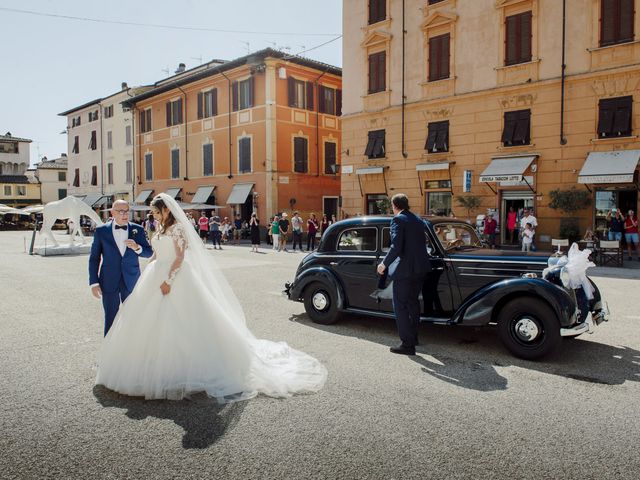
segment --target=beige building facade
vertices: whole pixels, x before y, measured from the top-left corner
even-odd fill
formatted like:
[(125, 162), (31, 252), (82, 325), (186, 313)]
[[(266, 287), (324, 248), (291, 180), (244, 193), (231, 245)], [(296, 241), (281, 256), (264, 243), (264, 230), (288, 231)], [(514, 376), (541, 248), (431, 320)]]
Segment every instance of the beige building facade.
[[(377, 213), (376, 201), (397, 192), (408, 193), (414, 212), (474, 218), (477, 214), (496, 213), (500, 224), (500, 243), (510, 243), (506, 212), (531, 207), (538, 218), (537, 240), (542, 245), (559, 236), (562, 217), (576, 216), (581, 231), (593, 227), (606, 235), (606, 212), (614, 208), (638, 210), (638, 160), (640, 156), (640, 40), (640, 0), (405, 0), (348, 0), (344, 2), (344, 42), (342, 142), (342, 208), (345, 214)], [(569, 214), (549, 207), (551, 190), (588, 190), (592, 205)], [(479, 197), (481, 206), (471, 211), (459, 206), (458, 197)]]
[(49, 160), (44, 156), (41, 162), (35, 165), (35, 178), (40, 182), (41, 203), (45, 204), (65, 198), (68, 192), (67, 173), (67, 155), (63, 153), (61, 157)]
[(30, 144), (32, 140), (13, 136), (9, 131), (4, 135), (0, 135), (0, 204), (18, 208), (24, 207), (40, 203), (40, 185), (32, 170), (28, 170), (30, 159)]

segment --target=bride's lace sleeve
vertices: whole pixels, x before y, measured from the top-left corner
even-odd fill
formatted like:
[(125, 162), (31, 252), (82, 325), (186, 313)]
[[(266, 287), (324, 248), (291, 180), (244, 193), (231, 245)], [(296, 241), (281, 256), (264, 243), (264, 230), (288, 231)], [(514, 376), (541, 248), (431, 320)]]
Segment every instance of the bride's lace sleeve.
[(167, 234), (173, 241), (176, 253), (176, 257), (171, 266), (168, 278), (165, 282), (170, 286), (174, 280), (177, 273), (180, 269), (184, 260), (185, 251), (188, 245), (187, 239), (183, 227), (179, 224), (175, 224)]

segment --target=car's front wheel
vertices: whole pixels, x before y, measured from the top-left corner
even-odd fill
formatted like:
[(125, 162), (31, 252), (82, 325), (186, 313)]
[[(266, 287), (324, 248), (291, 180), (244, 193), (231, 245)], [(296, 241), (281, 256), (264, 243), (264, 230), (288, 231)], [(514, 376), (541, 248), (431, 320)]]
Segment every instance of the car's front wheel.
[(327, 285), (321, 282), (312, 282), (304, 289), (304, 305), (307, 313), (313, 322), (325, 325), (333, 324), (338, 320), (339, 316), (337, 301), (337, 294), (334, 288)]
[(498, 330), (500, 339), (509, 351), (516, 356), (525, 359), (532, 360), (540, 358), (551, 353), (557, 349), (561, 343), (560, 326), (555, 314), (551, 308), (541, 300), (529, 297), (523, 297), (511, 301), (505, 305), (499, 313), (498, 322)]

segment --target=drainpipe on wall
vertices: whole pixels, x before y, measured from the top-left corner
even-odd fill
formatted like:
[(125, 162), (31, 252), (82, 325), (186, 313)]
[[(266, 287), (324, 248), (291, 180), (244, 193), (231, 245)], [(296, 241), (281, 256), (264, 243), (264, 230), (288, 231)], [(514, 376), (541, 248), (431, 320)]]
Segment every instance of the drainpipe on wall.
[[(131, 187), (132, 191), (131, 204), (133, 204), (135, 200), (135, 171), (136, 173), (135, 164), (136, 137), (135, 130), (135, 120), (137, 112), (137, 108), (134, 104), (131, 108), (132, 116), (132, 124), (131, 126), (132, 130), (131, 134), (132, 142), (132, 148), (131, 150), (133, 154), (132, 158)], [(130, 93), (131, 88), (127, 88), (126, 93), (130, 98), (133, 97)], [(125, 172), (125, 181), (126, 179), (126, 170)], [(126, 162), (125, 164), (125, 170), (126, 168)]]
[[(101, 103), (99, 104), (100, 120), (100, 155), (101, 177), (101, 195), (104, 195), (104, 174), (103, 153), (103, 137), (102, 139), (103, 131), (103, 107)], [(96, 136), (96, 142), (97, 140), (97, 134)]]
[(317, 94), (316, 117), (316, 150), (317, 170), (316, 177), (320, 177), (320, 164), (319, 141), (319, 107), (320, 103), (319, 86), (318, 81), (327, 73), (328, 69), (327, 69), (317, 77), (314, 82), (316, 89)]
[(185, 175), (184, 180), (189, 180), (188, 173), (188, 131), (187, 116), (188, 112), (187, 107), (187, 94), (178, 84), (174, 82), (175, 86), (181, 91), (184, 96), (184, 119), (183, 123), (185, 128)]
[(561, 78), (561, 108), (560, 131), (560, 145), (567, 145), (567, 140), (564, 135), (564, 110), (565, 88), (565, 78), (566, 76), (565, 72), (566, 68), (565, 59), (566, 35), (566, 0), (563, 0), (562, 28), (562, 55)]
[(403, 0), (402, 5), (402, 74), (401, 101), (402, 111), (401, 115), (402, 155), (404, 159), (408, 158), (408, 155), (406, 151), (405, 138), (405, 68), (405, 39), (406, 35), (405, 22), (405, 0)]
[(228, 177), (229, 179), (233, 178), (232, 169), (232, 143), (231, 124), (232, 104), (231, 106), (232, 90), (232, 85), (230, 80), (222, 70), (219, 71), (228, 82), (228, 123), (229, 161), (229, 173)]

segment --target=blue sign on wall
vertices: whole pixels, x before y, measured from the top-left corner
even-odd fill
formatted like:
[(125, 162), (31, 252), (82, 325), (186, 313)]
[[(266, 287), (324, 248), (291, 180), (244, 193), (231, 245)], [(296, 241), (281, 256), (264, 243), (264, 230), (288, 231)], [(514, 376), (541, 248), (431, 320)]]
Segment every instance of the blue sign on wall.
[(470, 170), (465, 170), (464, 172), (463, 187), (463, 192), (467, 193), (471, 191), (472, 177), (472, 171)]

